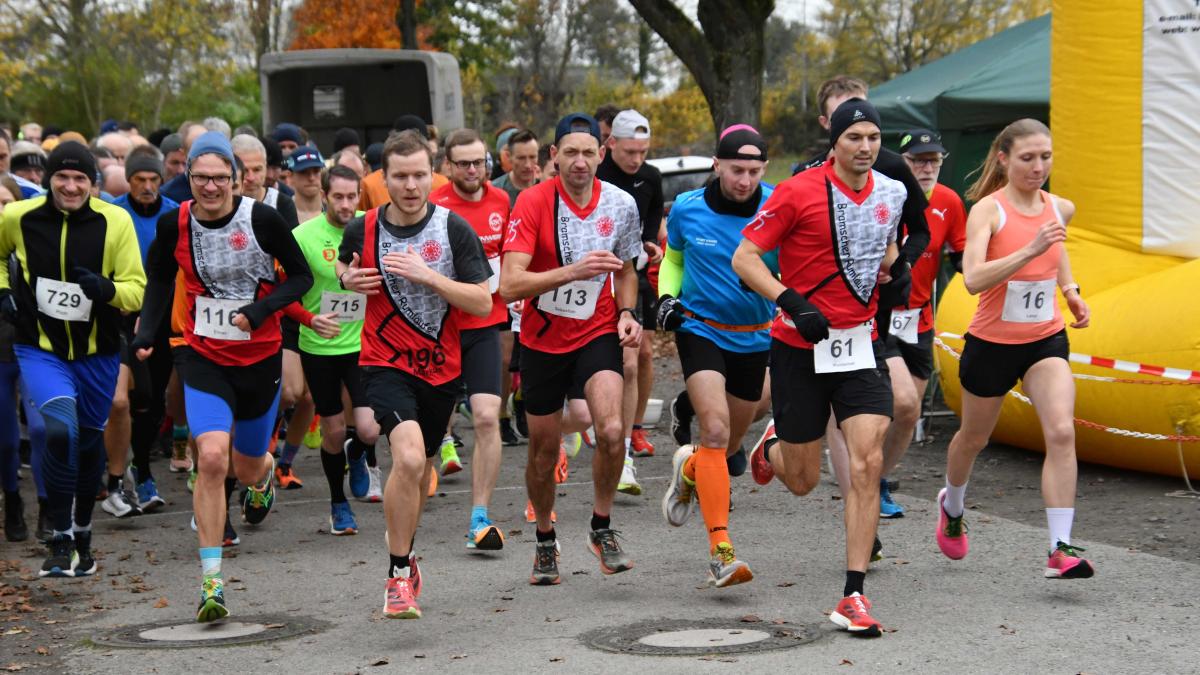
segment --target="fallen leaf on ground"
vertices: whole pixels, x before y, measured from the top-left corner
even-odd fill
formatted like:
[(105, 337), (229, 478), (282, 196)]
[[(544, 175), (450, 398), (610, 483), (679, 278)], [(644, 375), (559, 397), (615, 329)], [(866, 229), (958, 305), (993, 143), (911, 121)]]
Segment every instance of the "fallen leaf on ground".
[(551, 662), (563, 662), (565, 659), (562, 657), (553, 657), (548, 660)]
[(742, 622), (750, 623), (751, 622), (758, 622), (762, 620), (756, 615), (749, 614), (742, 616), (739, 620)]
[(50, 651), (48, 647), (40, 646), (35, 649), (36, 653), (40, 655), (49, 655)]
[[(390, 662), (387, 657), (383, 657), (378, 659), (370, 664), (372, 666), (381, 666), (388, 665)], [(423, 658), (423, 655), (418, 657)]]
[(169, 605), (169, 601), (165, 597), (161, 597), (154, 603), (153, 607), (157, 609), (160, 608), (164, 608)]
[(778, 584), (777, 585), (777, 586), (782, 588), (791, 587), (795, 585), (795, 583), (793, 582), (782, 582)]
[(271, 623), (264, 626), (265, 629), (277, 629), (282, 628), (287, 625), (283, 623)]
[(15, 627), (9, 629), (5, 631), (0, 635), (14, 635), (23, 633), (27, 633), (30, 631), (24, 627)]
[(854, 665), (852, 661), (848, 659), (842, 659), (839, 664), (840, 665)]

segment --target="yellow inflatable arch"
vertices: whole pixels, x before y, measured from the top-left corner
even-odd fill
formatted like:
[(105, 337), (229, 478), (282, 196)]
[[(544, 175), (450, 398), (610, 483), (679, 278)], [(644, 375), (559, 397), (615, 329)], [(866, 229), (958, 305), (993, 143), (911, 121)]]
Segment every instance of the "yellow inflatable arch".
[[(1069, 228), (1067, 247), (1075, 276), (1092, 310), (1091, 328), (1069, 331), (1072, 352), (1189, 370), (1200, 370), (1200, 183), (1200, 26), (1200, 9), (1194, 0), (1153, 0), (1105, 3), (1061, 0), (1052, 5), (1051, 123), (1056, 161), (1051, 176), (1051, 191), (1075, 202), (1078, 212)], [(1145, 380), (1156, 384), (1133, 384), (1077, 379), (1076, 417), (1108, 427), (1160, 435), (1200, 436), (1200, 385), (1072, 363), (1077, 374)], [(1172, 440), (1148, 440), (1077, 426), (1080, 460), (1176, 476), (1182, 472), (1178, 445)], [(1042, 434), (1032, 407), (1010, 395), (992, 440), (1043, 451)], [(943, 295), (937, 318), (938, 330), (962, 335), (977, 304), (957, 276)], [(939, 348), (937, 354), (947, 404), (960, 413), (961, 396), (956, 358)], [(1183, 458), (1191, 478), (1200, 478), (1200, 442), (1182, 442)], [(961, 351), (962, 341), (944, 337), (946, 345)]]

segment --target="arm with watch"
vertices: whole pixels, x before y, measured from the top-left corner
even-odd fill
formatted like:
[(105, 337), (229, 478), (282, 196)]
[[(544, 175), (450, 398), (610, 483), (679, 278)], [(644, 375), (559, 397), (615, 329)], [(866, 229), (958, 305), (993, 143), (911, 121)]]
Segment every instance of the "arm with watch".
[(641, 339), (642, 327), (635, 314), (634, 308), (638, 300), (638, 280), (634, 262), (630, 260), (625, 262), (620, 270), (613, 274), (616, 304), (618, 308), (617, 325), (618, 338), (622, 347), (638, 347)]
[(1075, 283), (1072, 274), (1068, 254), (1064, 251), (1059, 262), (1057, 274), (1057, 282), (1075, 321), (1069, 324), (1071, 328), (1081, 329), (1088, 327), (1090, 320), (1090, 309), (1081, 296), (1081, 290), (1079, 284)]

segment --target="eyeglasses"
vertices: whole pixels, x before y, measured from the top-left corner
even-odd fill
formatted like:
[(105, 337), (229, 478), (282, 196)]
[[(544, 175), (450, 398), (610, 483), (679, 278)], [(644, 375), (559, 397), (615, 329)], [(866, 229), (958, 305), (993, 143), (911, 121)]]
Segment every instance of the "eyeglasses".
[(481, 159), (453, 161), (451, 162), (454, 166), (463, 171), (467, 171), (471, 168), (482, 169), (486, 164), (486, 158)]
[(232, 178), (232, 175), (214, 175), (210, 176), (206, 175), (190, 174), (189, 177), (192, 183), (198, 187), (203, 187), (210, 183), (218, 187), (225, 187), (229, 185)]
[(943, 164), (944, 156), (939, 156), (936, 158), (918, 158), (911, 155), (905, 154), (904, 157), (909, 163), (917, 167), (923, 167), (938, 168)]

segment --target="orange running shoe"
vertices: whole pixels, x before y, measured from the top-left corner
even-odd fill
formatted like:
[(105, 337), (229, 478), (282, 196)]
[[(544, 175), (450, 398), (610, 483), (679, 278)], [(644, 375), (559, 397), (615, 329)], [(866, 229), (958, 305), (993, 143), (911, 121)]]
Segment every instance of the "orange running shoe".
[(288, 490), (301, 489), (303, 485), (302, 481), (296, 476), (291, 466), (285, 467), (277, 466), (275, 470), (275, 477), (278, 485), (281, 489)]
[(567, 481), (569, 474), (569, 461), (565, 449), (560, 446), (560, 451), (558, 461), (555, 466), (554, 475), (556, 484), (561, 484)]
[(631, 447), (633, 455), (639, 457), (646, 457), (654, 455), (655, 447), (646, 436), (645, 430), (639, 426), (634, 426), (631, 433)]
[[(531, 502), (527, 500), (527, 504), (525, 510), (525, 518), (528, 523), (536, 523), (536, 514)], [(557, 523), (557, 517), (556, 512), (552, 511), (551, 518), (552, 523)]]
[(431, 471), (431, 475), (427, 497), (434, 497), (437, 492), (439, 481), (438, 472), (434, 470)]

